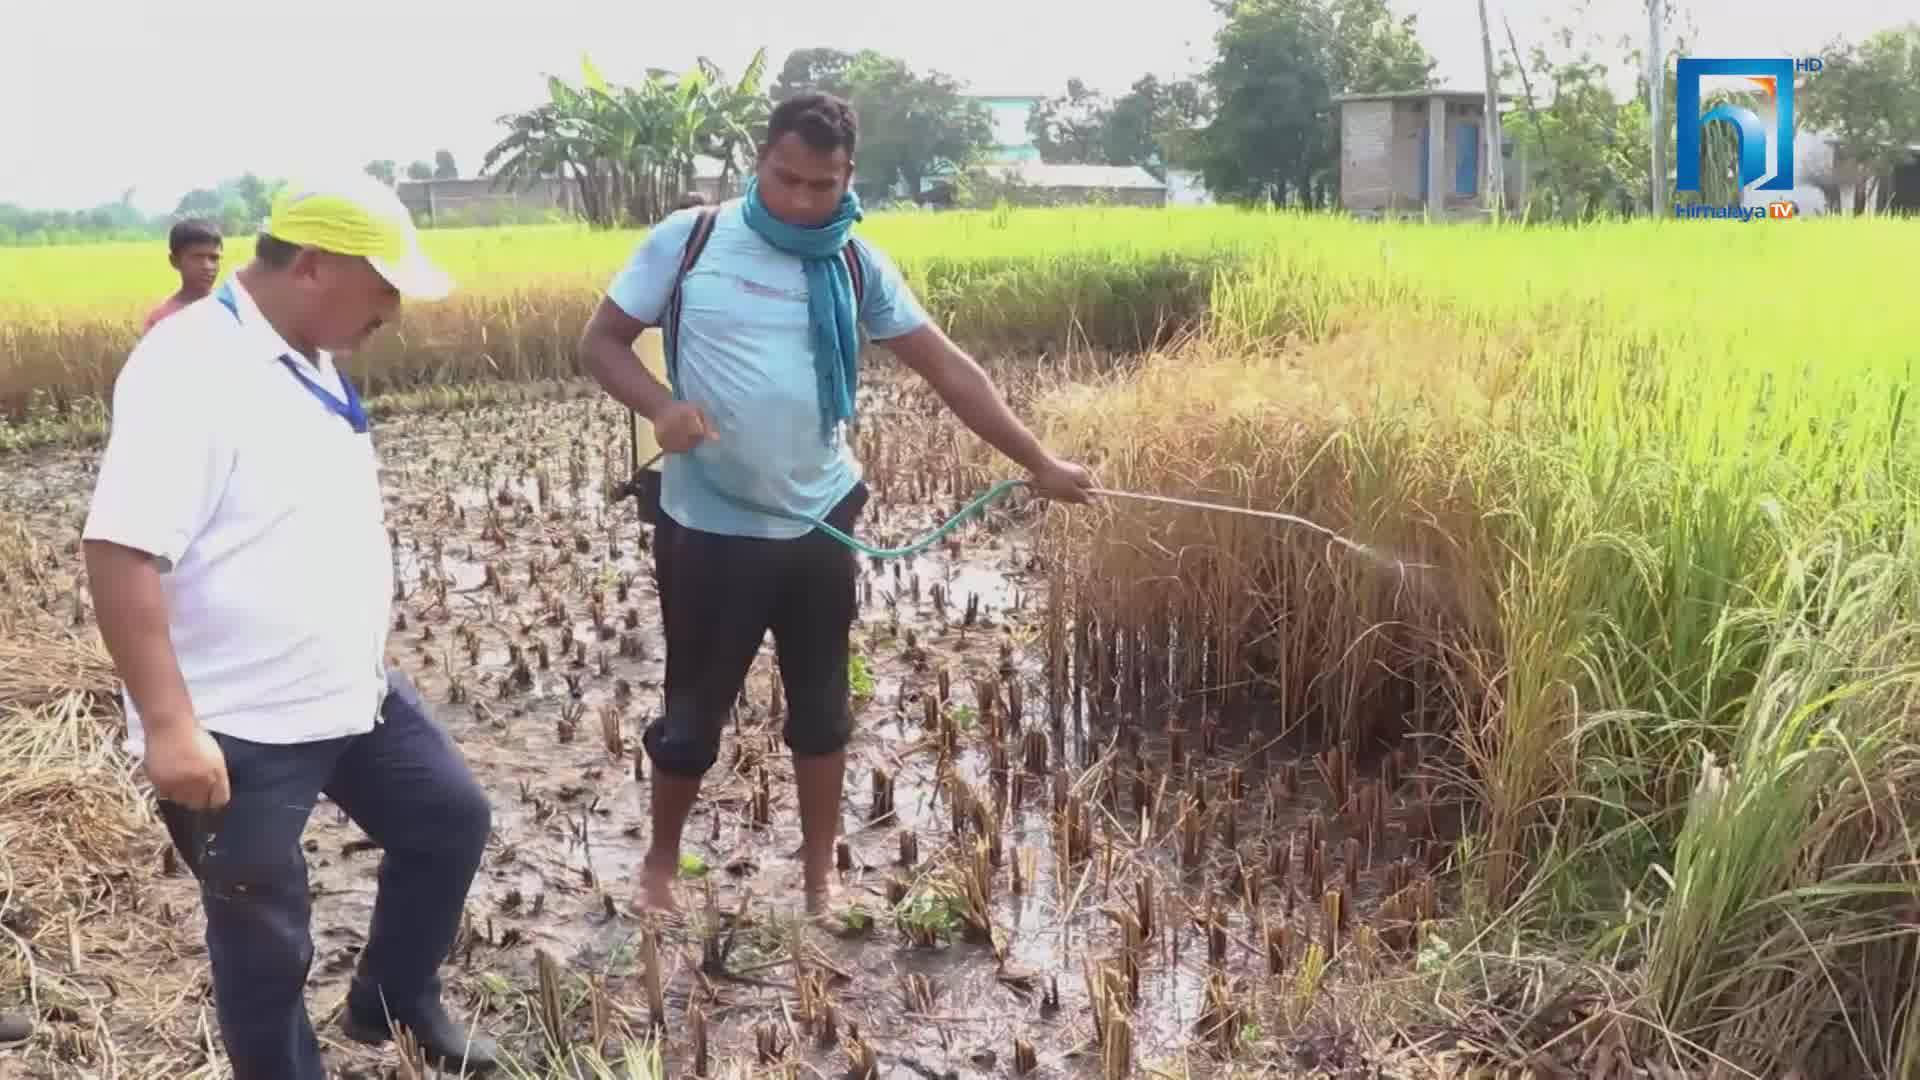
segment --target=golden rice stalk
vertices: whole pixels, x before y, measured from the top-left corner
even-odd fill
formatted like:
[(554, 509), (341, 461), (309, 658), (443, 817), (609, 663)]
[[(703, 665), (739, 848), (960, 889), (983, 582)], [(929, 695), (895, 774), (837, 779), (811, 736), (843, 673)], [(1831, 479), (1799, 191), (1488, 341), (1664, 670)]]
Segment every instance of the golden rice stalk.
[(0, 712), (41, 708), (70, 692), (108, 701), (116, 694), (119, 685), (114, 663), (95, 633), (78, 634), (48, 625), (44, 619), (15, 624), (0, 635)]

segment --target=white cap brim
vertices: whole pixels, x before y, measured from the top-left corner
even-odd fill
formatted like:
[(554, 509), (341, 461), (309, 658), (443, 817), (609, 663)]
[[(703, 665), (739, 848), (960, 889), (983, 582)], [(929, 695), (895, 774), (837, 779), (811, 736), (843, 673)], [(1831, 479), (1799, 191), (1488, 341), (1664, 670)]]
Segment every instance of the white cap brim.
[(447, 273), (429, 260), (416, 245), (404, 258), (392, 260), (379, 257), (369, 257), (368, 261), (376, 271), (407, 299), (429, 301), (444, 299), (453, 291), (453, 281)]

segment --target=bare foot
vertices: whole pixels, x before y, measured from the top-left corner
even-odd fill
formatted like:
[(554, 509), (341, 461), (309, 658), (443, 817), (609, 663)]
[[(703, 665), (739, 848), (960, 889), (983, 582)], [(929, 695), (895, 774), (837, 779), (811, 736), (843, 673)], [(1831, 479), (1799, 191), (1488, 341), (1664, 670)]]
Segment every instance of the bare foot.
[(677, 866), (660, 867), (646, 861), (641, 868), (638, 887), (632, 905), (634, 911), (644, 914), (673, 915), (678, 913), (678, 906), (671, 889)]
[(832, 865), (830, 856), (817, 858), (807, 857), (803, 872), (803, 893), (806, 913), (811, 916), (826, 914), (832, 899)]

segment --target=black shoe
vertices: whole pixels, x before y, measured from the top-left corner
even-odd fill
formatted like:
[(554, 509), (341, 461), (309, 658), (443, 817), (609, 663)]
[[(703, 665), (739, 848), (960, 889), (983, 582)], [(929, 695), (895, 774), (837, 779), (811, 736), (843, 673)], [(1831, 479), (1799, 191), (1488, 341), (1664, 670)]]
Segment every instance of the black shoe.
[[(436, 1070), (457, 1075), (477, 1076), (491, 1073), (499, 1067), (499, 1049), (493, 1041), (476, 1033), (470, 1036), (466, 1029), (453, 1021), (440, 1003), (435, 1002), (413, 1017), (395, 1017), (396, 1022), (410, 1033), (421, 1049), (427, 1064)], [(342, 1013), (341, 1027), (349, 1037), (362, 1044), (379, 1045), (391, 1040), (392, 1032), (385, 1012), (362, 1012), (349, 1003)]]
[(24, 1013), (0, 1013), (0, 1044), (7, 1044), (21, 1042), (31, 1037), (35, 1026), (31, 1017)]

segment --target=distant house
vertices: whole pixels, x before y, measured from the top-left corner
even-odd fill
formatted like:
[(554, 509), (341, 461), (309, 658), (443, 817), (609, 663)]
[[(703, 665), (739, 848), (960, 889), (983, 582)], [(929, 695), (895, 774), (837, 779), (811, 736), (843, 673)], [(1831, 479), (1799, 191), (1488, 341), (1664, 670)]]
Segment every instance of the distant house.
[(1167, 205), (1168, 186), (1140, 166), (1072, 165), (1022, 161), (979, 166), (975, 171), (990, 183), (999, 185), (1008, 203), (1023, 205), (1071, 205), (1093, 203), (1157, 207)]
[(478, 178), (403, 180), (395, 186), (400, 199), (418, 221), (427, 225), (482, 225), (521, 220), (543, 211), (569, 215), (576, 211), (578, 188), (568, 180), (546, 179), (511, 185), (499, 177)]
[[(1046, 99), (1037, 94), (972, 94), (968, 99), (986, 106), (992, 122), (992, 143), (968, 171), (973, 180), (994, 189), (993, 196), (1019, 205), (1067, 205), (1100, 202), (1129, 205), (1166, 205), (1168, 187), (1144, 169), (1134, 166), (1061, 165), (1045, 163), (1026, 125), (1032, 109)], [(956, 197), (952, 165), (943, 162), (922, 179), (916, 201), (929, 206), (950, 206)]]
[[(578, 211), (579, 194), (577, 185), (569, 179), (549, 178), (511, 184), (496, 176), (478, 178), (410, 180), (397, 183), (397, 195), (418, 221), (426, 225), (485, 225), (522, 220), (546, 211), (573, 216)], [(713, 203), (737, 193), (744, 179), (737, 171), (726, 191), (722, 192), (722, 161), (703, 156), (694, 158), (694, 189)]]
[[(1341, 95), (1334, 99), (1340, 109), (1340, 198), (1343, 209), (1361, 215), (1420, 215), (1423, 211), (1435, 219), (1478, 217), (1484, 213), (1484, 189), (1489, 171), (1482, 153), (1486, 95), (1479, 91), (1433, 89), (1408, 92)], [(1526, 188), (1526, 161), (1522, 151), (1517, 168), (1504, 165), (1506, 205), (1516, 205)], [(1512, 154), (1512, 139), (1504, 139), (1503, 160)]]
[(1166, 175), (1167, 205), (1213, 205), (1215, 200), (1198, 171), (1186, 169), (1168, 169)]
[(1789, 193), (1746, 189), (1741, 192), (1741, 205), (1758, 208), (1783, 198), (1796, 204), (1797, 217), (1859, 212), (1869, 201), (1881, 212), (1901, 214), (1920, 212), (1920, 143), (1906, 147), (1908, 158), (1884, 175), (1874, 175), (1838, 151), (1830, 133), (1804, 128), (1796, 132), (1794, 143), (1795, 188)]
[(736, 169), (729, 183), (723, 188), (721, 179), (725, 164), (719, 159), (698, 155), (694, 160), (694, 182), (693, 189), (713, 203), (741, 193), (746, 177)]
[(1046, 99), (1041, 95), (1003, 94), (971, 94), (967, 99), (985, 106), (990, 116), (993, 143), (984, 157), (987, 163), (1039, 161), (1041, 156), (1027, 128), (1028, 119), (1033, 109)]

